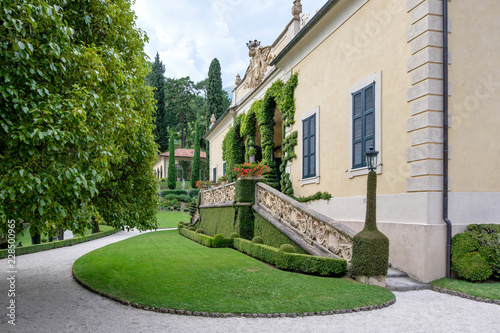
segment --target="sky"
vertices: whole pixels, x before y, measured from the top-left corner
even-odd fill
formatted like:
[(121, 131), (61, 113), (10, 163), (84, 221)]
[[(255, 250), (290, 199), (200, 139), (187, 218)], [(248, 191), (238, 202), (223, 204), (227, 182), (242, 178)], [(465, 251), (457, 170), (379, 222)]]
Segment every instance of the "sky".
[[(178, 78), (188, 76), (196, 83), (207, 77), (210, 64), (213, 59), (217, 57), (221, 65), (223, 87), (232, 86), (238, 72), (242, 78), (249, 63), (248, 49), (246, 43), (250, 40), (258, 39), (263, 46), (271, 45), (292, 19), (291, 8), (294, 0), (176, 0), (172, 1), (144, 0), (137, 0), (133, 8), (137, 16), (137, 26), (147, 34), (149, 41), (144, 48), (146, 53), (153, 61), (157, 51), (166, 69), (165, 77)], [(325, 4), (327, 0), (302, 0), (303, 12), (311, 16)]]

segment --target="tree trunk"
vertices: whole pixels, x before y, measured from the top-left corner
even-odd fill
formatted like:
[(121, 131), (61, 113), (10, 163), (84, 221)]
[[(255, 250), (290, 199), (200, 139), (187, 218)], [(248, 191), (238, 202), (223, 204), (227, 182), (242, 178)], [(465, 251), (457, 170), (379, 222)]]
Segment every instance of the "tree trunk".
[(100, 232), (99, 225), (96, 219), (94, 218), (91, 220), (93, 221), (93, 225), (92, 234), (94, 234)]

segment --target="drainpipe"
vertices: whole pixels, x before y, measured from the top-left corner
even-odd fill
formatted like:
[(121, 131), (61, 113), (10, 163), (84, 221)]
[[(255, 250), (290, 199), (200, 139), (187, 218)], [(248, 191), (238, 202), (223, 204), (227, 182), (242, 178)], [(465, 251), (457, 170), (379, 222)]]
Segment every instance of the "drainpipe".
[(444, 0), (443, 3), (443, 194), (442, 201), (443, 219), (447, 226), (446, 245), (446, 277), (450, 279), (451, 273), (450, 263), (451, 257), (452, 224), (448, 215), (448, 158), (449, 154), (448, 149), (448, 104), (448, 0)]

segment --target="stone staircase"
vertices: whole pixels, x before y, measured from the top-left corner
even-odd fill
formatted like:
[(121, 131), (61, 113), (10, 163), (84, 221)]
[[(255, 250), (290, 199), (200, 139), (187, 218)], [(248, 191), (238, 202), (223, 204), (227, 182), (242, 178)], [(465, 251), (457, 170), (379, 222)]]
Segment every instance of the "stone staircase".
[(415, 280), (409, 277), (406, 273), (393, 268), (389, 266), (388, 273), (386, 279), (386, 288), (392, 291), (405, 291), (420, 290), (429, 289), (429, 285)]

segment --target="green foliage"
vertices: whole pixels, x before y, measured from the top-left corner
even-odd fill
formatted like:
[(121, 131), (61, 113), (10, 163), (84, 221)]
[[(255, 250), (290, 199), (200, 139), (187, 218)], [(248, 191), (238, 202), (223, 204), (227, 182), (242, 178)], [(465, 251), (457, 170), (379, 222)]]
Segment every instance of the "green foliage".
[(172, 190), (167, 190), (161, 191), (161, 196), (165, 198), (166, 196), (167, 195), (172, 194), (177, 196), (180, 195), (188, 195), (188, 191), (186, 190), (179, 189), (176, 189)]
[(207, 119), (211, 119), (210, 118), (213, 113), (217, 119), (220, 117), (228, 106), (224, 102), (224, 95), (222, 87), (221, 70), (220, 64), (217, 58), (214, 58), (211, 63), (209, 69), (208, 75), (207, 96)]
[[(492, 224), (470, 224), (464, 233), (458, 234), (452, 238), (451, 256), (451, 268), (457, 272), (458, 276), (473, 281), (475, 281), (487, 279), (490, 275), (500, 278), (500, 225)], [(482, 257), (486, 262), (489, 267), (484, 269), (483, 260), (478, 257)], [(488, 276), (485, 275), (489, 272)]]
[(252, 243), (259, 244), (264, 244), (263, 238), (260, 236), (256, 236), (252, 239)]
[(258, 179), (244, 178), (237, 180), (235, 186), (235, 201), (238, 202), (254, 202), (255, 200), (255, 185), (257, 181), (258, 183)]
[(197, 229), (196, 230), (197, 233), (205, 234), (204, 230), (200, 228), (199, 228)]
[(486, 259), (482, 255), (477, 252), (470, 252), (461, 257), (454, 261), (454, 265), (453, 266), (457, 273), (459, 277), (471, 281), (481, 281), (485, 280), (491, 276), (492, 270)]
[(249, 162), (249, 156), (256, 155), (257, 151), (255, 147), (256, 147), (256, 129), (257, 123), (256, 112), (262, 108), (263, 104), (262, 100), (256, 100), (251, 106), (249, 110), (243, 120), (241, 126), (240, 131), (241, 137), (246, 137), (245, 142), (245, 162)]
[(238, 233), (240, 234), (242, 238), (250, 240), (254, 237), (254, 216), (252, 208), (249, 206), (242, 206), (236, 208), (236, 225)]
[(154, 96), (156, 103), (156, 110), (154, 123), (156, 124), (153, 133), (156, 143), (159, 145), (160, 151), (165, 151), (168, 147), (168, 120), (165, 111), (165, 67), (161, 60), (160, 60), (158, 52), (157, 53), (154, 60), (151, 65), (151, 72), (146, 77), (146, 83), (150, 86), (154, 88)]
[(191, 107), (191, 102), (194, 97), (194, 84), (189, 77), (177, 78), (167, 78), (165, 85), (165, 98), (166, 116), (169, 121), (169, 127), (181, 133), (181, 147), (184, 148), (186, 139), (186, 131), (190, 122), (195, 120), (193, 111)]
[(296, 252), (294, 246), (293, 246), (289, 244), (283, 244), (279, 247), (279, 251), (285, 253), (294, 253)]
[(191, 184), (195, 184), (196, 187), (196, 183), (199, 179), (200, 169), (200, 134), (199, 125), (197, 121), (195, 124), (195, 131), (194, 148), (193, 165), (191, 173)]
[(353, 237), (353, 252), (351, 264), (351, 275), (355, 277), (360, 276), (371, 276), (386, 275), (388, 270), (389, 248), (389, 239), (382, 233), (378, 229), (376, 223), (376, 195), (377, 175), (373, 170), (368, 173), (367, 190), (367, 198), (365, 224), (364, 229)]
[[(347, 270), (347, 262), (342, 259), (319, 257), (303, 254), (292, 253), (280, 250), (274, 247), (262, 244), (255, 243), (241, 238), (236, 238), (233, 245), (236, 249), (253, 257), (275, 266), (280, 269), (293, 271), (315, 275), (326, 276), (344, 276)], [(284, 248), (290, 249), (286, 243)], [(290, 245), (292, 249), (294, 247)]]
[(178, 230), (179, 234), (180, 234), (198, 243), (208, 247), (213, 247), (213, 237), (208, 236), (204, 234), (198, 233), (195, 232), (194, 227), (190, 227), (187, 229), (183, 228), (179, 228)]
[(444, 278), (430, 282), (431, 285), (450, 290), (481, 298), (493, 300), (500, 300), (500, 282), (494, 283), (475, 283), (463, 280), (454, 279), (448, 278)]
[(222, 235), (220, 234), (216, 234), (213, 239), (212, 243), (213, 247), (218, 248), (232, 248), (233, 244), (233, 239), (231, 238), (226, 238)]
[(192, 226), (187, 229), (190, 231), (195, 231), (196, 230), (195, 227)]
[(187, 177), (189, 172), (189, 168), (191, 165), (191, 161), (187, 160), (181, 160), (177, 162), (182, 169), (182, 179), (187, 180)]
[[(63, 240), (29, 246), (16, 247), (16, 256), (44, 251), (62, 247), (70, 246), (84, 242), (93, 240), (101, 238), (115, 233), (119, 231), (118, 229), (113, 229), (79, 237)], [(0, 250), (0, 259), (8, 257), (8, 249)]]
[(200, 221), (196, 224), (205, 230), (208, 235), (214, 235), (219, 233), (227, 237), (232, 233), (237, 231), (234, 226), (235, 212), (235, 208), (231, 207), (222, 207), (218, 208), (204, 208), (200, 209)]
[(194, 190), (190, 190), (188, 194), (190, 197), (195, 198), (197, 197), (200, 191), (200, 189), (192, 189)]
[(175, 148), (174, 133), (170, 133), (169, 148), (169, 158), (168, 169), (167, 184), (169, 189), (175, 189), (176, 187), (176, 178), (175, 157)]
[(189, 195), (179, 195), (177, 199), (182, 202), (189, 203), (193, 202), (192, 196), (191, 198)]
[(223, 159), (226, 163), (226, 173), (228, 177), (230, 182), (236, 181), (236, 177), (233, 170), (235, 164), (240, 164), (244, 162), (245, 158), (245, 153), (244, 149), (243, 138), (240, 134), (240, 127), (244, 116), (240, 114), (235, 120), (234, 124), (229, 130), (224, 138), (222, 147), (223, 153)]
[(305, 203), (303, 202), (308, 202), (316, 200), (329, 200), (333, 197), (332, 196), (331, 194), (327, 192), (323, 192), (319, 191), (313, 195), (305, 197), (295, 197), (293, 198), (299, 202)]
[(28, 2), (3, 1), (0, 16), (3, 31), (0, 35), (0, 76), (3, 80), (0, 89), (0, 229), (6, 229), (7, 218), (19, 224), (24, 220), (30, 222), (34, 231), (44, 228), (46, 222), (56, 229), (68, 229), (78, 233), (92, 226), (91, 216), (97, 211), (108, 224), (118, 228), (138, 228), (144, 231), (155, 226), (155, 214), (158, 203), (154, 176), (150, 170), (158, 148), (154, 141), (153, 128), (154, 99), (152, 89), (144, 83), (150, 66), (143, 51), (145, 36), (136, 27), (129, 1), (99, 2), (78, 1), (50, 2), (46, 1)]
[(255, 212), (254, 226), (254, 230), (255, 234), (260, 235), (263, 239), (265, 244), (278, 248), (281, 244), (290, 244), (295, 247), (295, 252), (304, 254), (308, 254), (290, 239), (260, 215)]
[(239, 234), (235, 232), (234, 232), (230, 234), (229, 238), (234, 238), (232, 239), (236, 238), (240, 238)]

